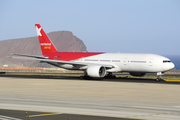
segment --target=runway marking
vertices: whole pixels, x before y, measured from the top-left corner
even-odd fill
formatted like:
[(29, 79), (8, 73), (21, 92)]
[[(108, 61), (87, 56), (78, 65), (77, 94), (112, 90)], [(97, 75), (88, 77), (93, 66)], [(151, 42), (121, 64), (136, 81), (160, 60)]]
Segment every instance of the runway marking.
[(165, 81), (170, 82), (180, 82), (180, 80), (175, 80), (171, 79), (173, 80), (169, 79), (164, 79)]
[(134, 119), (142, 117), (154, 116), (161, 115), (168, 115), (172, 114), (171, 115), (176, 113), (156, 113), (158, 114), (154, 114), (144, 115), (140, 115), (130, 116), (126, 116), (122, 118), (133, 118)]
[(23, 120), (21, 119), (15, 118), (6, 116), (0, 115), (0, 120)]
[(29, 115), (29, 117), (35, 117), (46, 116), (55, 115), (64, 114), (62, 113), (52, 113), (48, 114), (44, 114), (34, 115)]

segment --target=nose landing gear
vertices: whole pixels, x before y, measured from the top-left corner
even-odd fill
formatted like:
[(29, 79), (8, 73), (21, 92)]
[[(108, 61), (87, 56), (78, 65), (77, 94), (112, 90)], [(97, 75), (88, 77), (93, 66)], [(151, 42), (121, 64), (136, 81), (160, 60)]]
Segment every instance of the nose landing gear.
[(157, 79), (155, 80), (159, 81), (163, 79), (160, 77), (164, 74), (162, 72), (158, 72), (157, 75)]

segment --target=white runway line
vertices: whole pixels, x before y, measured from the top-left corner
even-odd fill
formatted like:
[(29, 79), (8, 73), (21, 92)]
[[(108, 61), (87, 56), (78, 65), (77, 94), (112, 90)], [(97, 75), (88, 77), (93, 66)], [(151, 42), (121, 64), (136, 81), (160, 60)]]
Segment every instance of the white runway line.
[(21, 119), (15, 118), (7, 116), (0, 115), (0, 120), (23, 120)]

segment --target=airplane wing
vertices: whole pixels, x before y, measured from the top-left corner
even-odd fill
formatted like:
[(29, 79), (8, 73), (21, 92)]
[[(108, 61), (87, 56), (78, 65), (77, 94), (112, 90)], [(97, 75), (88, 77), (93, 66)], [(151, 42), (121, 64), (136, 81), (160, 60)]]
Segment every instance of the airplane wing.
[[(41, 56), (31, 55), (27, 55), (17, 54), (13, 54), (19, 56), (25, 56), (23, 57), (9, 56), (12, 58), (19, 59), (34, 60), (42, 62), (45, 62), (56, 66), (56, 65), (60, 64), (58, 65), (69, 64), (75, 66), (83, 67), (84, 66), (92, 65), (92, 63), (77, 62), (75, 61), (69, 61), (55, 60), (47, 59), (47, 58), (42, 56), (41, 58)], [(97, 64), (95, 65), (100, 65), (108, 69), (113, 68), (115, 67), (112, 65), (101, 64)]]

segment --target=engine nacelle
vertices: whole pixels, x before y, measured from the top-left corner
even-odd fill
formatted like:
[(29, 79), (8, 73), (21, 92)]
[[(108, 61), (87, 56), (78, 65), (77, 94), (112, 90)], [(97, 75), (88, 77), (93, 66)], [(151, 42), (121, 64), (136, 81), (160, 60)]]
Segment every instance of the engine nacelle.
[(134, 76), (138, 76), (141, 77), (145, 75), (147, 73), (142, 73), (134, 72), (130, 72), (130, 75)]
[(106, 68), (102, 66), (98, 65), (92, 65), (88, 67), (86, 73), (87, 71), (87, 75), (91, 77), (97, 78), (101, 78), (105, 76), (106, 74)]

